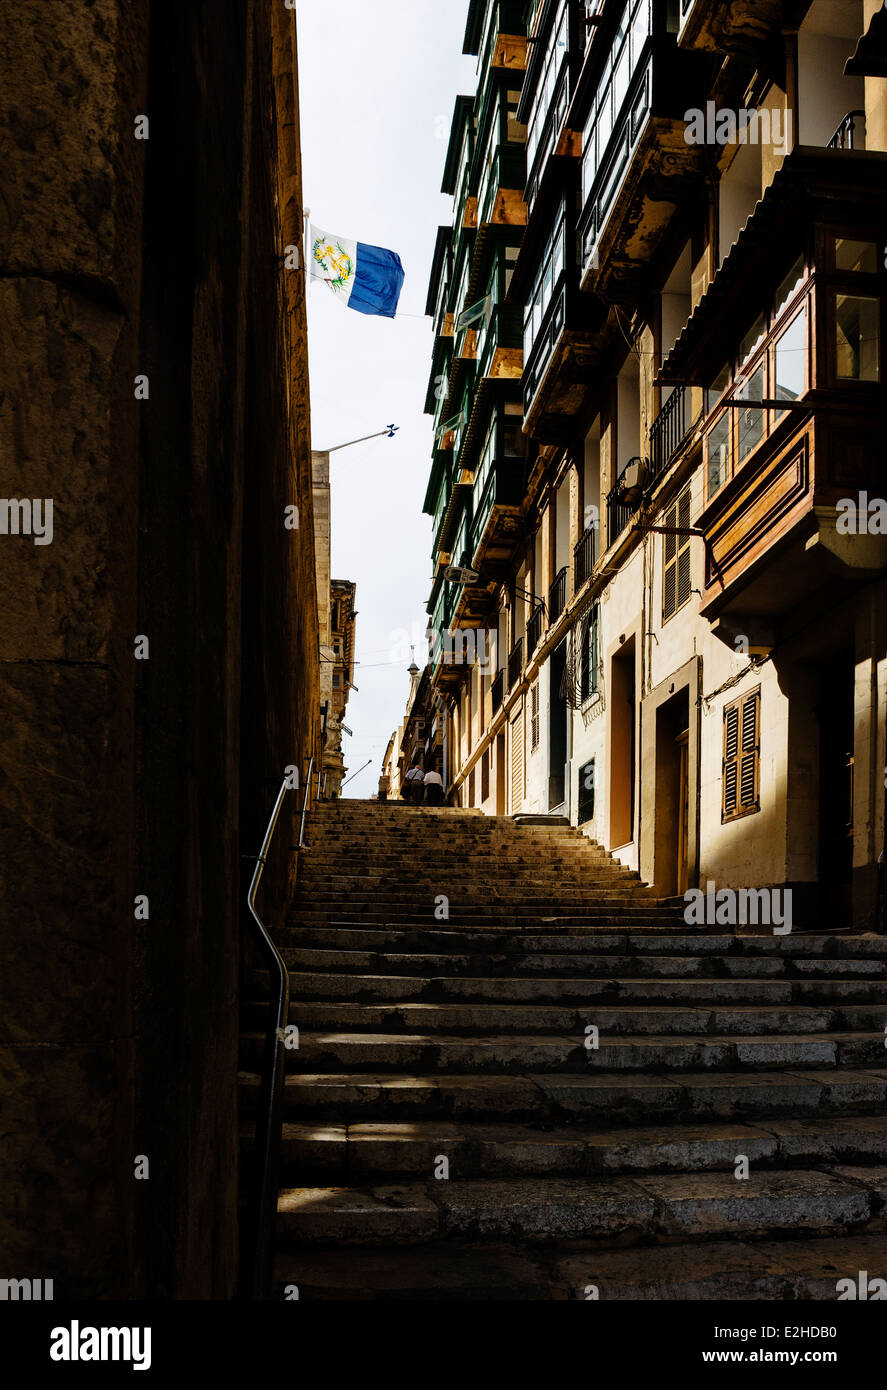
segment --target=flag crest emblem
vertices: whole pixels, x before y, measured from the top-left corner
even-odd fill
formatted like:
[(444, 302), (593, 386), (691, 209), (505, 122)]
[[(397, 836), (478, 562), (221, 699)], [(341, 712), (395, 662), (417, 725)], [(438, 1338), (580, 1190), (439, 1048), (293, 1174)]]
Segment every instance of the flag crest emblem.
[(355, 277), (356, 269), (355, 246), (350, 247), (341, 238), (331, 237), (323, 232), (314, 236), (312, 248), (313, 259), (321, 273), (319, 278), (323, 278), (331, 290), (337, 294), (346, 295)]
[(312, 225), (310, 231), (310, 278), (322, 280), (344, 305), (365, 314), (395, 317), (404, 280), (404, 273), (400, 258), (394, 251), (327, 233)]

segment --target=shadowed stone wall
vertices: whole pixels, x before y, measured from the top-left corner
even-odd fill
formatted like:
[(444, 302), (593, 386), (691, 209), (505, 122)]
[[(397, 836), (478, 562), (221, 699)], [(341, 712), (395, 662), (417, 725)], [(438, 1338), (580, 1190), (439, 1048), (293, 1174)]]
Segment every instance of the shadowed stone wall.
[[(282, 267), (283, 246), (299, 238), (301, 199), (293, 15), (250, 0), (209, 0), (135, 7), (118, 0), (27, 6), (0, 0), (0, 499), (52, 499), (52, 543), (0, 533), (0, 1129), (0, 1277), (54, 1278), (56, 1296), (225, 1297), (233, 1293), (237, 1258), (237, 996), (246, 883), (285, 764), (305, 765), (316, 745), (319, 698), (303, 277)], [(265, 919), (279, 922), (293, 868), (295, 797), (291, 797), (263, 895)], [(136, 1155), (148, 1156), (149, 1180), (134, 1179)], [(135, 920), (134, 898), (148, 896), (148, 920)], [(299, 506), (299, 530), (284, 525), (289, 505)], [(136, 117), (148, 116), (148, 139), (136, 139)], [(148, 659), (136, 660), (137, 637), (148, 637)], [(136, 399), (136, 377), (147, 377), (147, 399)]]

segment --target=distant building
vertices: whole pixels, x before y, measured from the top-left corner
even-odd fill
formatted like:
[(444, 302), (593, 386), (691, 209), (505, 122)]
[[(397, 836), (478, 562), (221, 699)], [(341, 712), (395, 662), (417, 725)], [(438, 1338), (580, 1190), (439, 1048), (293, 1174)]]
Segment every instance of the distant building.
[(330, 685), (323, 764), (326, 797), (336, 798), (340, 795), (347, 768), (345, 764), (342, 741), (345, 712), (353, 682), (356, 622), (355, 601), (356, 585), (351, 581), (332, 580), (330, 586)]

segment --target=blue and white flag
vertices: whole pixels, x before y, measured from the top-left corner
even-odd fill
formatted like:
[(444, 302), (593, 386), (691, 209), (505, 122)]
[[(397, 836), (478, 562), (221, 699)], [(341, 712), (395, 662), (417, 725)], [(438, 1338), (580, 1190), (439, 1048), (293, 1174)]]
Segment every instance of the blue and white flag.
[(364, 314), (395, 317), (405, 274), (399, 257), (392, 251), (329, 234), (311, 224), (310, 229), (311, 278), (322, 280), (345, 305)]

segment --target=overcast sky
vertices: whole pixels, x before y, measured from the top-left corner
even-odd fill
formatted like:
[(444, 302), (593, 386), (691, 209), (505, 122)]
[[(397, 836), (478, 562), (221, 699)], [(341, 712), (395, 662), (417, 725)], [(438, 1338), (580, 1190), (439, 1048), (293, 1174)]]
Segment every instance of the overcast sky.
[(308, 305), (313, 447), (324, 449), (396, 423), (400, 433), (332, 455), (332, 575), (357, 582), (357, 666), (345, 721), (355, 734), (343, 742), (350, 774), (371, 758), (372, 764), (346, 788), (345, 796), (367, 797), (377, 791), (380, 763), (389, 737), (402, 718), (409, 687), (409, 654), (392, 636), (399, 631), (424, 630), (431, 577), (431, 519), (421, 512), (431, 460), (432, 424), (423, 412), (433, 334), (424, 310), (437, 225), (452, 221), (452, 199), (439, 193), (449, 125), (456, 94), (474, 92), (476, 59), (461, 55), (468, 0), (339, 0), (334, 7), (298, 5), (301, 122), (305, 204), (314, 222), (326, 231), (395, 250), (401, 256), (406, 276), (397, 319), (370, 317), (342, 306), (321, 282), (310, 286)]

